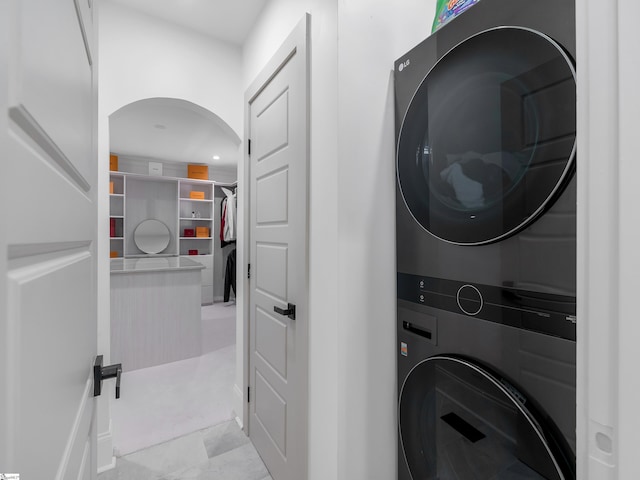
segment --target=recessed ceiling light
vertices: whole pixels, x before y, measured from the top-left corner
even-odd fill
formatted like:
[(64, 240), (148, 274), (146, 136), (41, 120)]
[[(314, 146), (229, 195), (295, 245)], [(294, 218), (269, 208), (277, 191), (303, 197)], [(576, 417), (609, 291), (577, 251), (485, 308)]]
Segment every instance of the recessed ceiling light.
[(220, 160), (221, 157), (218, 155), (214, 155), (213, 158), (213, 160)]
[(163, 130), (167, 128), (165, 125), (160, 124), (156, 124), (153, 126), (157, 129)]

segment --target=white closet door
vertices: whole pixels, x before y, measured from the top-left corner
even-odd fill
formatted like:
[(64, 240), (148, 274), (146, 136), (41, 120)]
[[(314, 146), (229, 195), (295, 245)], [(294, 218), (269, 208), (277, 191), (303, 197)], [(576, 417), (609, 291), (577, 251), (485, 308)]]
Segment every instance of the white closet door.
[[(307, 473), (308, 318), (307, 312), (308, 260), (307, 200), (308, 196), (308, 79), (306, 27), (304, 21), (285, 43), (248, 93), (250, 153), (250, 252), (251, 274), (249, 293), (250, 337), (250, 403), (249, 426), (250, 436), (274, 480), (305, 480)], [(286, 311), (295, 304), (295, 315)]]
[(96, 178), (96, 97), (92, 50), (94, 13), (88, 0), (7, 0), (0, 3), (0, 155), (2, 161), (0, 180), (0, 226), (0, 386), (0, 471), (20, 473), (24, 479), (95, 479), (95, 445), (92, 367), (96, 354)]

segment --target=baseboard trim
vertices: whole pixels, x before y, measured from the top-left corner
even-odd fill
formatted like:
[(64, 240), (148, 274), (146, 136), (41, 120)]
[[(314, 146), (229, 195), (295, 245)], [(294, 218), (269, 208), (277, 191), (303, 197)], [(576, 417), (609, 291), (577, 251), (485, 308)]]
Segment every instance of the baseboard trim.
[(244, 430), (243, 425), (243, 423), (239, 416), (235, 416), (234, 419), (241, 430)]
[(97, 473), (100, 474), (104, 472), (108, 471), (116, 467), (116, 458), (117, 457), (113, 456), (111, 457), (111, 461), (110, 463), (106, 465), (100, 466), (97, 468)]
[(234, 383), (233, 388), (233, 399), (234, 397), (233, 406), (233, 414), (238, 425), (243, 429), (243, 423), (242, 419), (243, 413), (243, 398), (242, 391), (238, 385)]
[(115, 468), (116, 462), (116, 458), (113, 454), (113, 438), (111, 429), (112, 425), (111, 420), (109, 420), (109, 427), (107, 431), (99, 433), (97, 437), (97, 472), (101, 473), (109, 470)]

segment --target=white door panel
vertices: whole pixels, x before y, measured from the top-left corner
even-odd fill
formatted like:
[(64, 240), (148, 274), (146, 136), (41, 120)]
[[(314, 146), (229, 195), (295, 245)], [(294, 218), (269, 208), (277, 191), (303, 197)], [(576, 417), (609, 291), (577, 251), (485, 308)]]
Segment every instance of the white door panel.
[(96, 477), (93, 381), (92, 368), (97, 352), (96, 271), (96, 134), (94, 121), (97, 101), (89, 52), (93, 41), (92, 10), (86, 0), (9, 0), (0, 3), (0, 30), (6, 41), (0, 48), (0, 122), (0, 154), (3, 171), (0, 177), (0, 197), (3, 207), (0, 211), (0, 363), (0, 471), (20, 473), (24, 479), (89, 480)]
[[(305, 19), (284, 44), (247, 94), (248, 112), (247, 138), (251, 139), (251, 151), (248, 168), (250, 180), (249, 189), (250, 249), (251, 276), (249, 288), (249, 382), (250, 386), (249, 429), (250, 436), (274, 480), (304, 480), (307, 476), (307, 362), (308, 234), (307, 228), (308, 152), (308, 62)], [(295, 317), (285, 312), (291, 304), (295, 305)]]
[[(92, 71), (77, 10), (73, 0), (20, 0), (16, 11), (19, 17), (13, 62), (10, 105), (12, 118), (26, 130), (30, 129), (42, 131), (58, 151), (52, 158), (64, 168), (86, 179), (92, 169), (92, 130), (93, 126)], [(86, 0), (77, 0), (82, 4)]]
[[(285, 243), (280, 245), (256, 243), (255, 266), (256, 283), (255, 287), (258, 293), (277, 299), (283, 302), (287, 300), (287, 283), (288, 247)], [(265, 298), (264, 302), (269, 302), (270, 298)]]
[(286, 430), (286, 413), (287, 401), (271, 386), (258, 369), (255, 379), (255, 418), (261, 425), (265, 433), (276, 446), (283, 458), (286, 459), (287, 453)]
[(265, 311), (258, 307), (256, 313), (256, 333), (255, 331), (256, 345), (255, 350), (269, 366), (275, 370), (283, 378), (287, 378), (287, 350), (286, 345), (287, 341), (288, 329), (287, 324), (281, 320), (275, 317), (276, 314)]
[(256, 195), (261, 199), (256, 206), (256, 226), (261, 227), (272, 227), (279, 223), (286, 227), (289, 220), (291, 192), (290, 168), (289, 164), (291, 151), (288, 147), (268, 157), (264, 157), (263, 161), (255, 167)]
[(256, 220), (257, 225), (262, 225), (270, 223), (286, 223), (288, 220), (288, 170), (286, 168), (257, 179), (257, 196), (264, 200), (257, 205)]
[[(81, 329), (89, 339), (97, 334), (90, 321), (79, 322), (92, 317), (93, 300), (92, 285), (84, 280), (91, 277), (93, 266), (91, 255), (86, 248), (14, 259), (9, 261), (8, 280), (8, 320), (9, 335), (13, 340), (8, 346), (10, 358), (14, 360), (13, 373), (8, 388), (11, 410), (9, 417), (13, 422), (14, 446), (17, 463), (24, 466), (20, 472), (27, 478), (48, 478), (48, 473), (67, 469), (61, 460), (69, 461), (68, 452), (87, 442), (92, 415), (91, 362), (96, 346), (91, 343), (78, 344), (71, 348), (63, 348), (55, 340), (61, 333)], [(36, 438), (49, 448), (48, 454), (40, 457), (33, 463), (33, 443)]]
[[(254, 134), (252, 139), (255, 147), (252, 155), (258, 163), (262, 161), (279, 150), (287, 146), (289, 133), (289, 120), (288, 116), (289, 108), (289, 96), (288, 87), (286, 84), (284, 92), (278, 92), (258, 99), (252, 106), (252, 110), (256, 113), (254, 123)], [(289, 68), (285, 65), (279, 75), (286, 75)], [(284, 88), (276, 83), (268, 88), (272, 89)], [(262, 105), (267, 101), (268, 105)]]
[[(31, 243), (40, 243), (43, 238), (47, 242), (62, 242), (75, 240), (79, 234), (82, 238), (91, 238), (95, 222), (93, 211), (95, 207), (94, 202), (84, 189), (84, 185), (67, 175), (27, 133), (15, 124), (10, 124), (7, 141), (8, 154), (12, 161), (5, 164), (5, 171), (10, 178), (23, 179), (22, 183), (14, 185), (13, 191), (15, 195), (13, 205), (4, 212), (9, 224), (18, 226), (7, 230), (7, 240), (9, 244), (18, 244), (26, 239)], [(73, 212), (61, 211), (59, 202), (66, 204), (73, 204)], [(78, 222), (78, 213), (84, 218), (91, 218), (90, 222)], [(55, 201), (51, 201), (51, 195), (56, 197)]]

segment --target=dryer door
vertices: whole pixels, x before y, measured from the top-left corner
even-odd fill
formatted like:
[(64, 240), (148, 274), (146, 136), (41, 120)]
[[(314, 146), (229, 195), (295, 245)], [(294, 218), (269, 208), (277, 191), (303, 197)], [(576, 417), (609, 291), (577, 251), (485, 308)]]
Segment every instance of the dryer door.
[(533, 414), (524, 398), (511, 386), (475, 364), (460, 358), (437, 355), (421, 362), (408, 375), (402, 388), (399, 407), (399, 426), (404, 458), (413, 479), (468, 480), (476, 479), (511, 478), (557, 480), (575, 478), (573, 463), (564, 456), (565, 449), (549, 431), (550, 426), (540, 424), (541, 419)]
[(397, 162), (398, 182), (405, 202), (413, 217), (429, 232), (439, 238), (456, 244), (475, 245), (490, 243), (512, 235), (529, 224), (548, 208), (571, 178), (575, 151), (576, 125), (576, 94), (575, 71), (571, 60), (560, 46), (547, 36), (525, 28), (501, 27), (480, 33), (464, 41), (442, 57), (423, 80), (413, 97), (402, 124), (398, 141)]

